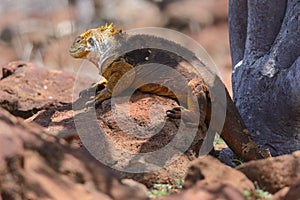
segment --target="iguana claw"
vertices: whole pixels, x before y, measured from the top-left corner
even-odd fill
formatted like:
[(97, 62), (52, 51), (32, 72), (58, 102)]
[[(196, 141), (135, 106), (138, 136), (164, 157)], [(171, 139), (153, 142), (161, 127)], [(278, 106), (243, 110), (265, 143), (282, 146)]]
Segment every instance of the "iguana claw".
[(199, 124), (199, 117), (201, 116), (196, 116), (195, 113), (194, 113), (187, 109), (181, 106), (177, 106), (179, 107), (174, 107), (173, 109), (169, 110), (166, 111), (166, 116), (172, 119), (181, 119), (187, 124), (185, 125), (192, 126), (198, 126)]
[(180, 106), (178, 107), (174, 107), (173, 109), (169, 110), (166, 111), (166, 116), (173, 119), (180, 119), (181, 117), (181, 111), (185, 109), (185, 108)]

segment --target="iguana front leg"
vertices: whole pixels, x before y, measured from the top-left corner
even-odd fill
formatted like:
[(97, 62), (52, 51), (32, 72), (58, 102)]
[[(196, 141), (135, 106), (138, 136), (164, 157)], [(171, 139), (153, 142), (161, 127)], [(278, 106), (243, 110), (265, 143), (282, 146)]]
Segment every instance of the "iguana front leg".
[(185, 108), (181, 106), (166, 111), (166, 116), (173, 119), (180, 119), (180, 118), (187, 124), (185, 125), (194, 126), (203, 125), (208, 118), (210, 118), (210, 113), (207, 107), (209, 102), (207, 94), (208, 93), (208, 89), (206, 85), (202, 81), (197, 78), (195, 78), (190, 81), (189, 81), (188, 85), (191, 89), (193, 91), (189, 93), (186, 98), (187, 108)]
[(81, 98), (87, 96), (95, 96), (96, 93), (97, 95), (97, 93), (105, 88), (107, 84), (107, 80), (103, 78), (103, 79), (97, 82), (98, 83), (93, 83), (90, 87), (84, 90), (83, 90), (79, 93), (79, 97)]
[[(101, 104), (104, 101), (112, 97), (113, 91), (115, 95), (119, 94), (130, 86), (134, 80), (135, 75), (134, 71), (134, 67), (128, 63), (124, 61), (117, 61), (119, 62), (115, 62), (104, 71), (103, 76), (107, 81), (106, 83), (106, 87), (89, 100), (86, 104), (86, 107), (89, 107), (93, 105), (97, 106)], [(122, 82), (118, 84), (118, 83), (121, 78), (122, 78)], [(118, 87), (115, 86), (117, 85)]]

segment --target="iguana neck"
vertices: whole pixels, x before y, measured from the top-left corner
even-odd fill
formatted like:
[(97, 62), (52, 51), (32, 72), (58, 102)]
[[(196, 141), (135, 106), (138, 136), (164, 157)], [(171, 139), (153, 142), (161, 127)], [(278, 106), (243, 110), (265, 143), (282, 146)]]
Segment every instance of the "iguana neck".
[(116, 35), (105, 39), (105, 40), (101, 42), (97, 42), (95, 45), (95, 51), (90, 53), (87, 57), (87, 59), (96, 65), (99, 70), (100, 74), (101, 73), (105, 70), (104, 69), (108, 67), (112, 59), (118, 57), (118, 48), (120, 48), (123, 43), (124, 40), (126, 40), (127, 34), (125, 33), (120, 33)]

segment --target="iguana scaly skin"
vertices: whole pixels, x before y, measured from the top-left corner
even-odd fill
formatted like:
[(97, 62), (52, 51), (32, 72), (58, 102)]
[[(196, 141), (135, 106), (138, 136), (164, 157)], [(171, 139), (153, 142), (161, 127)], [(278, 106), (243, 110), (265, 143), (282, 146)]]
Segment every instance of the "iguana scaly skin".
[[(181, 118), (192, 125), (197, 124), (200, 126), (208, 126), (210, 121), (211, 103), (215, 103), (219, 100), (212, 100), (210, 92), (207, 86), (199, 75), (191, 68), (181, 65), (182, 62), (187, 61), (183, 58), (188, 58), (188, 60), (197, 60), (194, 54), (177, 43), (153, 36), (145, 35), (129, 36), (120, 29), (116, 29), (111, 25), (106, 25), (95, 29), (91, 29), (80, 35), (75, 39), (70, 49), (70, 54), (75, 58), (87, 59), (95, 64), (98, 67), (100, 74), (106, 79), (91, 86), (94, 87), (100, 86), (105, 87), (91, 99), (86, 105), (99, 104), (105, 100), (112, 97), (112, 93), (117, 94), (130, 87), (136, 88), (142, 80), (143, 76), (137, 76), (138, 66), (149, 63), (156, 63), (168, 66), (177, 71), (188, 81), (188, 84), (182, 84), (172, 74), (165, 78), (167, 83), (168, 81), (177, 86), (179, 93), (174, 94), (169, 88), (153, 83), (144, 85), (138, 88), (140, 91), (147, 92), (172, 98), (178, 99), (185, 104), (187, 108), (179, 107), (167, 111), (167, 116), (171, 118)], [(217, 103), (220, 107), (226, 107), (226, 117), (224, 126), (221, 135), (230, 147), (236, 153), (245, 160), (251, 160), (261, 158), (269, 157), (269, 152), (260, 148), (252, 141), (244, 124), (226, 89), (226, 98), (227, 102), (221, 102)], [(128, 45), (128, 50), (132, 46), (140, 46), (141, 48), (130, 51), (116, 57), (113, 56), (122, 43)], [(166, 44), (171, 49), (180, 49), (184, 55), (179, 55), (173, 52), (163, 50)], [(126, 74), (126, 78), (122, 82), (121, 87), (118, 86), (118, 91), (113, 91), (119, 80)], [(147, 42), (147, 44), (153, 43), (157, 44), (155, 48), (143, 48)], [(153, 65), (148, 74), (144, 74), (145, 77), (151, 76), (151, 72), (157, 69)], [(202, 67), (206, 67), (199, 59), (198, 61)], [(196, 102), (200, 108), (197, 112)], [(196, 95), (197, 101), (191, 97)], [(201, 122), (194, 122), (197, 118)], [(251, 143), (251, 149), (247, 148)], [(129, 70), (134, 72), (128, 74)], [(199, 116), (200, 110), (200, 119), (195, 116)], [(159, 44), (163, 45), (160, 48)], [(109, 59), (111, 55), (112, 59)]]

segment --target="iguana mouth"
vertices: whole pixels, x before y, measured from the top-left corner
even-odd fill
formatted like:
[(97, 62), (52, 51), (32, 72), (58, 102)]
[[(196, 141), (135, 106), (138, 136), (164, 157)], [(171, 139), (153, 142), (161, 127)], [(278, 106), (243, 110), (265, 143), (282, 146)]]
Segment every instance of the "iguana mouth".
[(75, 58), (84, 58), (90, 51), (86, 49), (83, 47), (77, 48), (71, 47), (69, 50), (70, 55)]

